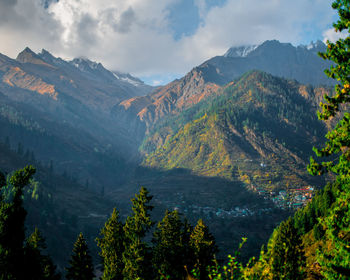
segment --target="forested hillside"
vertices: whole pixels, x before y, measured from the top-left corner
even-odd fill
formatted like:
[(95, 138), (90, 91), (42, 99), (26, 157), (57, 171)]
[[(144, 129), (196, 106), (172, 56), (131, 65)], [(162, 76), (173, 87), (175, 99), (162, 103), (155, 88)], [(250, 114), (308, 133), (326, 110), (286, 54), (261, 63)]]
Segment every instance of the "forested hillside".
[(312, 147), (321, 141), (327, 128), (316, 117), (316, 104), (323, 94), (332, 92), (331, 88), (305, 86), (294, 81), (278, 78), (262, 72), (254, 71), (246, 74), (241, 78), (225, 86), (218, 96), (204, 101), (176, 116), (159, 123), (144, 141), (141, 150), (146, 155), (142, 165), (160, 169), (185, 168), (199, 175), (206, 176), (218, 176), (228, 179), (241, 181), (249, 188), (259, 189), (270, 192), (293, 189), (304, 188), (309, 185), (317, 186), (317, 182), (305, 170), (306, 163), (312, 152)]
[[(129, 74), (108, 71), (100, 64), (81, 58), (65, 61), (46, 52), (36, 54), (27, 48), (14, 60), (0, 54), (0, 279), (55, 279), (90, 280), (94, 278), (135, 280), (161, 279), (194, 280), (263, 279), (350, 279), (350, 189), (350, 116), (349, 112), (350, 92), (350, 3), (346, 0), (336, 0), (333, 5), (340, 17), (333, 27), (348, 36), (334, 43), (328, 42), (325, 49), (321, 42), (310, 49), (269, 41), (237, 57), (241, 49), (232, 49), (224, 56), (211, 59), (189, 72), (186, 76), (148, 94), (151, 88)], [(250, 69), (251, 64), (263, 66), (267, 72)], [(327, 66), (327, 78), (320, 77), (321, 67)], [(319, 85), (320, 81), (330, 85), (337, 81), (335, 88)], [(274, 54), (279, 58), (276, 63), (268, 64)], [(326, 61), (316, 59), (317, 50), (325, 51), (319, 55)], [(303, 84), (292, 77), (308, 82), (312, 84)]]

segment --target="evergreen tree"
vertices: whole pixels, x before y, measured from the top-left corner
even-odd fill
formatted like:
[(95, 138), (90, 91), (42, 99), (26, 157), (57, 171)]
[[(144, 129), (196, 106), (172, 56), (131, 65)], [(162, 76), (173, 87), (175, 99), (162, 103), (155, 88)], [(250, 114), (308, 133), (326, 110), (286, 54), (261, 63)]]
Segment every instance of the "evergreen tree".
[(339, 39), (336, 43), (327, 42), (327, 51), (320, 55), (325, 59), (332, 60), (334, 64), (330, 69), (325, 71), (328, 76), (339, 81), (335, 88), (335, 95), (331, 96), (325, 96), (325, 102), (321, 104), (322, 110), (319, 114), (319, 118), (323, 120), (328, 120), (338, 115), (340, 120), (333, 130), (329, 131), (326, 136), (327, 141), (324, 147), (320, 149), (314, 148), (316, 155), (330, 160), (319, 163), (311, 157), (308, 168), (309, 172), (314, 175), (321, 175), (327, 172), (335, 173), (336, 177), (336, 182), (340, 187), (336, 196), (336, 200), (327, 216), (321, 221), (326, 229), (326, 239), (331, 242), (330, 250), (326, 250), (319, 252), (318, 257), (322, 270), (323, 275), (328, 279), (350, 279), (350, 273), (350, 185), (350, 113), (346, 110), (343, 115), (339, 114), (344, 108), (349, 108), (350, 96), (350, 38), (349, 34), (350, 22), (350, 0), (337, 0), (333, 2), (332, 7), (338, 11), (339, 18), (337, 22), (333, 24), (336, 32), (342, 32), (348, 35), (345, 39)]
[(94, 270), (89, 250), (85, 239), (82, 233), (80, 233), (75, 243), (73, 248), (73, 252), (71, 258), (69, 262), (70, 266), (67, 269), (67, 273), (66, 278), (69, 280), (92, 280), (94, 277)]
[(0, 171), (0, 191), (2, 187), (6, 185), (6, 178), (4, 174)]
[(23, 193), (23, 188), (27, 185), (34, 174), (35, 170), (33, 166), (28, 166), (15, 172), (10, 178), (9, 183), (6, 188), (11, 191), (12, 198), (11, 196), (8, 202), (2, 193), (2, 200), (0, 204), (0, 279), (25, 279), (23, 274), (24, 262), (24, 250), (25, 230), (24, 223), (26, 216), (26, 212), (23, 206), (23, 201), (22, 197)]
[(124, 279), (150, 279), (150, 253), (147, 244), (143, 240), (147, 232), (149, 231), (153, 224), (149, 212), (154, 208), (149, 203), (152, 198), (146, 188), (141, 187), (139, 194), (135, 195), (135, 197), (132, 201), (132, 215), (127, 218), (124, 228), (125, 236), (125, 250), (123, 254), (123, 259), (125, 266), (123, 272)]
[(300, 236), (294, 226), (293, 218), (289, 218), (288, 220), (281, 223), (274, 238), (273, 246), (271, 251), (270, 262), (272, 275), (272, 279), (294, 279), (292, 280), (304, 279), (303, 272), (302, 270), (305, 265), (305, 256), (303, 251), (302, 242)]
[(103, 267), (104, 269), (102, 279), (105, 280), (120, 280), (124, 278), (122, 274), (124, 266), (123, 259), (124, 246), (123, 243), (125, 239), (124, 237), (123, 224), (119, 220), (119, 212), (114, 208), (111, 216), (106, 222), (104, 227), (101, 231), (100, 235), (101, 237), (96, 239), (98, 245), (101, 249), (99, 255), (101, 256), (103, 263)]
[(25, 279), (32, 280), (41, 280), (45, 279), (52, 280), (56, 280), (60, 279), (60, 275), (56, 273), (56, 267), (53, 263), (50, 257), (42, 254), (42, 251), (46, 249), (45, 241), (40, 232), (36, 227), (34, 231), (26, 241), (25, 248)]
[(183, 223), (177, 211), (170, 212), (166, 211), (165, 215), (162, 221), (158, 223), (157, 227), (153, 235), (153, 242), (154, 246), (153, 251), (153, 259), (152, 263), (155, 269), (156, 279), (183, 279), (185, 275), (186, 255), (188, 245), (187, 233)]
[(204, 223), (201, 218), (197, 223), (191, 234), (190, 239), (190, 244), (195, 260), (195, 268), (198, 272), (200, 276), (200, 280), (207, 279), (208, 273), (206, 268), (214, 264), (215, 255), (217, 251), (217, 247), (215, 243), (215, 239), (209, 231), (208, 227)]

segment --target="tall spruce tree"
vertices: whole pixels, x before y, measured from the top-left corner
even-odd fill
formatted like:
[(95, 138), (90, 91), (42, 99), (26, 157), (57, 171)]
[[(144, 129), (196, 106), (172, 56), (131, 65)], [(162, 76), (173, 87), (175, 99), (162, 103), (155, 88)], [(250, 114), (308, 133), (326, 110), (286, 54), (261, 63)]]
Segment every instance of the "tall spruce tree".
[(24, 269), (25, 273), (25, 279), (32, 280), (45, 280), (43, 279), (51, 280), (57, 280), (61, 278), (59, 274), (56, 271), (56, 267), (53, 263), (51, 259), (48, 255), (44, 255), (43, 252), (46, 248), (45, 241), (39, 230), (35, 228), (34, 232), (27, 238), (25, 246), (25, 265)]
[(271, 252), (270, 260), (272, 279), (276, 280), (281, 279), (294, 279), (292, 280), (304, 279), (303, 269), (305, 266), (305, 257), (300, 236), (294, 226), (294, 222), (291, 217), (288, 220), (281, 223), (274, 238), (273, 246)]
[(5, 186), (6, 182), (6, 178), (4, 174), (0, 171), (0, 191), (2, 187)]
[(114, 207), (111, 217), (107, 221), (101, 231), (100, 235), (101, 237), (96, 239), (97, 243), (101, 250), (99, 254), (101, 256), (103, 264), (103, 273), (102, 280), (120, 280), (124, 278), (122, 273), (124, 268), (123, 258), (125, 235), (124, 237), (123, 225), (119, 218), (119, 213)]
[(152, 198), (146, 188), (141, 187), (139, 194), (136, 194), (134, 199), (132, 199), (132, 215), (127, 218), (124, 228), (125, 236), (125, 249), (123, 254), (124, 268), (123, 273), (124, 279), (137, 279), (141, 280), (146, 279), (150, 279), (150, 266), (151, 268), (150, 260), (151, 260), (149, 248), (147, 244), (144, 240), (144, 238), (152, 226), (153, 224), (150, 215), (150, 211), (154, 208), (149, 204)]
[(29, 182), (35, 172), (35, 168), (31, 166), (28, 166), (20, 170), (15, 171), (13, 175), (11, 176), (7, 185), (5, 188), (8, 190), (8, 197), (5, 197), (3, 190), (0, 206), (0, 279), (25, 279), (24, 270), (24, 251), (25, 229), (24, 223), (26, 216), (26, 212), (23, 206), (23, 200), (22, 196), (24, 187), (29, 184)]
[(94, 277), (94, 269), (91, 256), (85, 239), (82, 233), (80, 233), (74, 245), (72, 254), (69, 262), (70, 266), (66, 269), (67, 271), (66, 279), (71, 280), (92, 280)]
[(318, 157), (328, 158), (328, 161), (318, 162), (311, 157), (308, 168), (309, 172), (314, 175), (321, 175), (328, 172), (332, 173), (336, 175), (336, 182), (340, 187), (335, 202), (332, 207), (329, 214), (321, 221), (326, 230), (326, 239), (331, 243), (328, 250), (319, 251), (318, 259), (322, 269), (322, 274), (328, 279), (350, 279), (350, 113), (348, 112), (350, 99), (350, 38), (349, 34), (350, 22), (350, 0), (337, 0), (332, 3), (332, 7), (338, 11), (339, 19), (333, 25), (336, 32), (342, 32), (347, 35), (345, 39), (339, 39), (336, 43), (327, 42), (327, 51), (320, 55), (325, 59), (333, 61), (334, 65), (329, 69), (325, 71), (328, 76), (339, 81), (335, 88), (335, 94), (332, 96), (325, 96), (325, 102), (320, 104), (322, 109), (319, 113), (319, 118), (323, 120), (328, 120), (337, 116), (340, 120), (333, 130), (329, 131), (326, 136), (327, 141), (322, 149), (313, 148)]
[(205, 224), (201, 218), (197, 223), (191, 234), (190, 239), (190, 246), (192, 250), (195, 261), (194, 265), (200, 276), (200, 280), (208, 279), (208, 273), (207, 268), (214, 264), (215, 255), (217, 251), (217, 247), (215, 243), (215, 240), (213, 236), (209, 231), (208, 227)]
[(189, 241), (187, 237), (187, 231), (177, 211), (170, 212), (167, 210), (162, 221), (158, 223), (157, 227), (153, 235), (153, 259), (152, 264), (155, 269), (156, 279), (184, 279), (186, 273), (185, 268), (187, 258), (186, 254), (189, 246)]

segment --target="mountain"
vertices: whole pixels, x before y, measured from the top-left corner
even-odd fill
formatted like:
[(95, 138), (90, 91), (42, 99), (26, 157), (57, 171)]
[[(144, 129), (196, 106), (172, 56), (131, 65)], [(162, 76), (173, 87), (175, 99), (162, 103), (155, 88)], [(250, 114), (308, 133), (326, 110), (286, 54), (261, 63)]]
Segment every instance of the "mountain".
[(217, 56), (203, 63), (200, 67), (204, 67), (211, 65), (217, 69), (216, 74), (210, 77), (211, 81), (221, 84), (226, 83), (248, 71), (254, 69), (264, 71), (276, 76), (287, 78), (294, 79), (303, 84), (320, 85), (334, 85), (334, 81), (326, 77), (323, 72), (327, 67), (328, 69), (331, 63), (322, 59), (318, 56), (318, 52), (322, 52), (326, 50), (326, 46), (323, 42), (319, 41), (312, 43), (308, 46), (301, 45), (296, 47), (289, 43), (281, 43), (277, 40), (266, 41), (258, 46), (239, 47), (228, 50), (224, 56)]
[(163, 87), (157, 89), (147, 96), (133, 98), (122, 102), (114, 107), (111, 111), (119, 118), (126, 117), (131, 124), (131, 131), (137, 131), (139, 130), (148, 132), (152, 125), (168, 114), (176, 114), (206, 98), (217, 93), (220, 87), (239, 77), (248, 71), (255, 70), (260, 70), (279, 77), (294, 79), (303, 84), (310, 84), (314, 86), (321, 85), (334, 85), (333, 81), (325, 76), (323, 71), (331, 65), (331, 63), (320, 58), (317, 53), (325, 50), (326, 46), (320, 41), (312, 43), (308, 46), (301, 46), (295, 47), (288, 43), (281, 43), (275, 40), (267, 41), (257, 46), (246, 46), (230, 48), (223, 56), (217, 56), (194, 68), (182, 78), (174, 81)]
[[(120, 73), (116, 74), (104, 68), (102, 64), (81, 58), (68, 61), (55, 57), (45, 50), (37, 55), (27, 47), (14, 59), (0, 54), (0, 117), (2, 137), (9, 137), (12, 143), (21, 144), (26, 149), (34, 150), (39, 160), (46, 162), (53, 160), (56, 168), (62, 172), (65, 170), (78, 175), (82, 180), (89, 179), (98, 189), (105, 185), (111, 185), (120, 181), (121, 177), (115, 171), (116, 166), (119, 172), (126, 163), (137, 156), (137, 141), (127, 132), (128, 123), (124, 123), (111, 114), (111, 109), (122, 101), (149, 92), (152, 88), (128, 74)], [(96, 175), (92, 170), (99, 170)]]
[(307, 173), (305, 167), (313, 146), (320, 142), (326, 129), (319, 121), (316, 116), (317, 102), (325, 93), (330, 92), (329, 88), (307, 86), (300, 84), (295, 81), (282, 79), (260, 71), (253, 71), (244, 75), (239, 79), (226, 85), (218, 92), (217, 96), (205, 100), (175, 116), (158, 123), (145, 139), (141, 149), (145, 155), (144, 166), (166, 170), (176, 168), (183, 168), (191, 170), (195, 174), (203, 176), (218, 176), (228, 179), (239, 180), (249, 187), (261, 187), (268, 190), (277, 189), (299, 188), (316, 183)]
[(112, 109), (112, 113), (118, 117), (127, 116), (130, 122), (137, 123), (141, 120), (141, 123), (135, 128), (142, 127), (144, 131), (154, 123), (169, 114), (188, 108), (216, 92), (219, 88), (219, 86), (210, 82), (206, 82), (206, 77), (208, 73), (202, 69), (194, 69), (183, 78), (174, 81), (165, 86), (155, 90), (150, 95), (142, 97), (138, 97), (123, 101)]
[(32, 233), (36, 227), (43, 233), (48, 248), (47, 251), (54, 259), (60, 270), (63, 271), (67, 264), (69, 253), (78, 233), (82, 231), (89, 236), (90, 247), (94, 254), (97, 255), (97, 249), (94, 245), (94, 238), (98, 233), (99, 228), (101, 228), (115, 203), (98, 193), (94, 192), (91, 185), (81, 185), (74, 178), (67, 174), (59, 175), (53, 166), (44, 165), (36, 159), (36, 154), (32, 151), (22, 151), (16, 147), (12, 147), (8, 139), (4, 142), (0, 141), (0, 172), (9, 175), (14, 171), (30, 164), (34, 165), (36, 169), (36, 173), (30, 186), (25, 188), (24, 199), (24, 205), (28, 214), (26, 218), (26, 231), (28, 235)]

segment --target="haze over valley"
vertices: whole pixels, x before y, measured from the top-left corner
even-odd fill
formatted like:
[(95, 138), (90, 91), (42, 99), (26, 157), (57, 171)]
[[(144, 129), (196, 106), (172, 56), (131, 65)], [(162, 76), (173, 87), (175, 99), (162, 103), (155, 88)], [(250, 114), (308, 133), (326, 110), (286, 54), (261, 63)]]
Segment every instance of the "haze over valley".
[[(48, 251), (61, 273), (67, 266), (72, 246), (80, 231), (84, 234), (92, 256), (95, 272), (102, 273), (96, 239), (115, 207), (125, 228), (132, 212), (130, 200), (144, 186), (153, 197), (151, 203), (154, 207), (150, 218), (160, 222), (166, 210), (179, 212), (185, 228), (187, 221), (194, 226), (202, 218), (215, 238), (219, 250), (216, 255), (220, 262), (237, 247), (243, 237), (248, 237), (239, 261), (246, 262), (252, 256), (258, 257), (262, 245), (267, 243), (278, 225), (293, 214), (310, 220), (296, 228), (304, 240), (313, 240), (317, 219), (335, 200), (336, 187), (330, 185), (322, 191), (327, 182), (333, 181), (336, 175), (312, 176), (307, 169), (314, 147), (319, 148), (326, 140), (325, 136), (348, 111), (348, 105), (339, 105), (341, 114), (322, 122), (317, 113), (325, 95), (336, 96), (334, 88), (336, 81), (325, 75), (324, 70), (336, 66), (335, 61), (322, 59), (319, 54), (327, 52), (326, 40), (346, 38), (347, 33), (336, 34), (329, 24), (336, 15), (322, 8), (331, 4), (322, 4), (307, 16), (302, 1), (296, 1), (293, 12), (287, 16), (292, 5), (269, 2), (263, 7), (255, 1), (256, 7), (249, 8), (241, 0), (235, 7), (233, 1), (166, 1), (158, 6), (152, 1), (147, 4), (122, 3), (116, 8), (113, 1), (107, 1), (105, 10), (93, 1), (84, 0), (85, 6), (64, 0), (29, 1), (27, 6), (20, 0), (15, 3), (0, 3), (0, 19), (6, 9), (14, 18), (23, 19), (30, 10), (41, 17), (28, 24), (27, 29), (20, 19), (17, 27), (13, 20), (0, 21), (6, 43), (0, 43), (0, 172), (10, 179), (14, 171), (29, 165), (34, 165), (37, 171), (24, 194), (24, 206), (28, 213), (25, 226), (27, 235), (37, 226), (46, 240)], [(252, 22), (242, 21), (240, 29), (231, 17), (248, 14)], [(155, 242), (152, 228), (144, 237), (147, 242)], [(310, 25), (322, 16), (330, 22), (319, 21), (312, 31)], [(309, 266), (307, 274), (320, 273), (317, 267)], [(219, 24), (224, 16), (233, 29)], [(261, 8), (261, 22), (252, 15), (259, 15), (257, 8)], [(272, 17), (277, 9), (282, 13), (277, 19)], [(318, 213), (313, 207), (318, 203), (323, 205)], [(181, 19), (176, 13), (188, 9)], [(27, 30), (22, 41), (17, 34)], [(315, 256), (310, 253), (307, 260), (311, 263)], [(5, 187), (3, 194), (11, 197)], [(10, 42), (17, 38), (18, 46)], [(232, 16), (226, 14), (225, 9), (232, 12)], [(232, 8), (242, 9), (240, 14)]]

